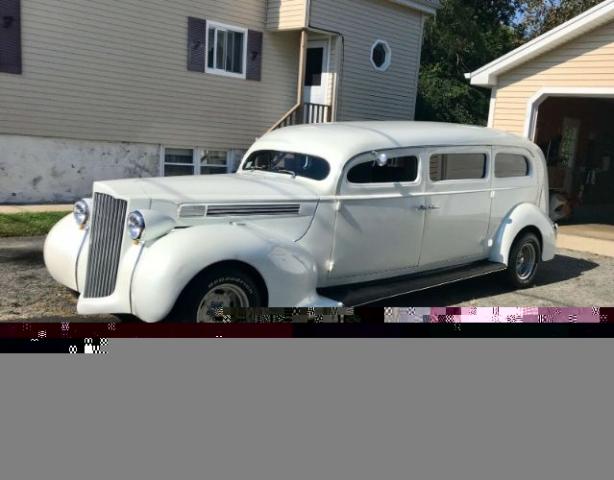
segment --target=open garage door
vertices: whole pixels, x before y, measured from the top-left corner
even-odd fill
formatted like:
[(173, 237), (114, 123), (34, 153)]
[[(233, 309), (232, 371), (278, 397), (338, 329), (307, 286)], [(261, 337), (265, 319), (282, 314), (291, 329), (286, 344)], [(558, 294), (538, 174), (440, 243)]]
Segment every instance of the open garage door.
[(534, 141), (541, 147), (547, 160), (551, 193), (551, 207), (556, 210), (553, 216), (556, 220), (572, 223), (597, 223), (614, 225), (614, 98), (589, 98), (556, 96), (545, 99), (539, 106), (535, 127)]

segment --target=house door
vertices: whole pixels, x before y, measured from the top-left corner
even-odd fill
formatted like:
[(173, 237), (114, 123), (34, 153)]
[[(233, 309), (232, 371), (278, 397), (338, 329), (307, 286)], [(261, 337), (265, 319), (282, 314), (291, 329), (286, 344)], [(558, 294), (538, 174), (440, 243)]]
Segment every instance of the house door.
[(306, 53), (306, 64), (304, 90), (304, 102), (307, 103), (324, 105), (328, 103), (329, 49), (329, 45), (328, 41), (317, 40), (319, 41), (309, 41)]

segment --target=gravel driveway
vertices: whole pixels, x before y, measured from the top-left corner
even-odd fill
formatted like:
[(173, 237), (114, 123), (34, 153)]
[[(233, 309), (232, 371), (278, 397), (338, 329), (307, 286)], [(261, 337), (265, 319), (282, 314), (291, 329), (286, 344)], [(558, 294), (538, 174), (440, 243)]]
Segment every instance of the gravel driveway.
[(86, 317), (77, 315), (76, 310), (77, 295), (58, 284), (50, 277), (45, 268), (43, 260), (43, 247), (44, 237), (16, 237), (14, 238), (0, 238), (0, 321), (99, 321), (103, 322), (116, 321), (115, 317), (108, 316)]
[[(493, 306), (614, 306), (614, 258), (602, 257), (590, 254), (561, 250), (554, 261), (542, 264), (534, 288), (521, 291), (512, 291), (503, 283), (499, 282), (496, 275), (466, 281), (385, 301), (373, 306)], [(0, 238), (0, 321), (94, 321), (106, 322), (117, 320), (110, 316), (83, 317), (76, 314), (76, 295), (56, 283), (48, 274), (44, 266), (42, 251), (44, 237)]]

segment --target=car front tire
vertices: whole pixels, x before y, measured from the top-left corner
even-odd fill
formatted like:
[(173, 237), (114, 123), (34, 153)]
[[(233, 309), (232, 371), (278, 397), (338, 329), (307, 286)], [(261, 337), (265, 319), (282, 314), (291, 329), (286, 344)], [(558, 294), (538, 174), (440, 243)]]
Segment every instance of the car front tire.
[(532, 286), (536, 275), (541, 257), (541, 248), (539, 240), (535, 234), (531, 233), (525, 233), (515, 241), (510, 252), (507, 271), (507, 277), (512, 286), (518, 289), (528, 288)]
[(220, 267), (203, 272), (193, 279), (178, 299), (173, 311), (165, 320), (166, 322), (183, 323), (215, 323), (224, 322), (227, 309), (265, 307), (262, 293), (257, 283), (249, 273), (239, 268), (228, 268)]

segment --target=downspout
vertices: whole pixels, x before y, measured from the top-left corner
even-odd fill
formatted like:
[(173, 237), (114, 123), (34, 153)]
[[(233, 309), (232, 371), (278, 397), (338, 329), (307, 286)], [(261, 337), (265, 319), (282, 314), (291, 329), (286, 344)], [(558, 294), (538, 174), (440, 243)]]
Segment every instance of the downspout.
[(299, 63), (298, 77), (297, 94), (297, 105), (293, 108), (297, 108), (302, 105), (303, 101), (306, 64), (306, 54), (308, 38), (308, 31), (306, 27), (301, 30), (300, 44)]

